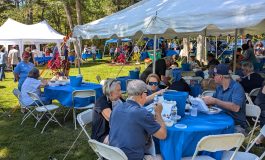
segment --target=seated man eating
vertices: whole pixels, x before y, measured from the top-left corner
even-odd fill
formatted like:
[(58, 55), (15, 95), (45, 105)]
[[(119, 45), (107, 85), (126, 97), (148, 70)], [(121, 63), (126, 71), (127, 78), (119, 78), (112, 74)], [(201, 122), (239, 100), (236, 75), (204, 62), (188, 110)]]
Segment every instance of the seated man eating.
[(215, 82), (217, 85), (216, 90), (213, 96), (214, 97), (207, 96), (203, 97), (204, 102), (208, 105), (215, 105), (223, 110), (234, 119), (235, 123), (235, 132), (239, 132), (245, 134), (245, 130), (247, 126), (246, 119), (246, 112), (245, 107), (246, 105), (245, 100), (246, 102), (245, 93), (243, 87), (237, 82), (231, 79), (230, 75), (229, 74), (229, 66), (224, 64), (219, 64), (214, 70), (214, 78)]
[(161, 156), (155, 156), (145, 155), (145, 147), (147, 140), (152, 135), (159, 139), (165, 139), (167, 135), (167, 131), (163, 120), (161, 115), (162, 109), (162, 105), (158, 103), (155, 107), (155, 117), (142, 106), (145, 104), (147, 95), (147, 86), (143, 81), (139, 80), (133, 80), (129, 82), (127, 87), (128, 97), (127, 101), (121, 104), (117, 105), (114, 109), (111, 114), (110, 121), (110, 133), (109, 135), (110, 145), (117, 147), (124, 151), (129, 160), (142, 160), (143, 158), (148, 159), (152, 159), (156, 158), (161, 159)]

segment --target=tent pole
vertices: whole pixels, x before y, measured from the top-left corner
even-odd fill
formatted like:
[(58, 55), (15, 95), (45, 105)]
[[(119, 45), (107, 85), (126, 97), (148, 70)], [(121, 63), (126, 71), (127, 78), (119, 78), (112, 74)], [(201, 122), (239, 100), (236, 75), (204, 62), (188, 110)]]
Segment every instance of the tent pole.
[(237, 39), (238, 29), (235, 29), (235, 42), (233, 43), (235, 43), (234, 47), (234, 51), (233, 54), (234, 52), (233, 59), (233, 72), (235, 75), (236, 67), (236, 57), (237, 43)]
[(156, 40), (157, 38), (155, 33), (154, 38), (154, 48), (153, 46), (154, 51), (153, 64), (153, 73), (155, 73), (155, 69), (156, 65), (155, 66), (156, 62), (155, 64), (156, 60)]
[(218, 49), (217, 40), (218, 42), (218, 37), (216, 35), (216, 60), (218, 57), (218, 52), (217, 47)]

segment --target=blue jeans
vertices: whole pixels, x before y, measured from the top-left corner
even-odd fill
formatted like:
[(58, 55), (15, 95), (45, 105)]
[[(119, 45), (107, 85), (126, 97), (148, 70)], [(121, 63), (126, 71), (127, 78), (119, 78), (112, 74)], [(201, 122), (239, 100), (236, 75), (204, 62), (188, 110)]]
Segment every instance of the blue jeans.
[(4, 72), (6, 65), (4, 64), (0, 64), (0, 81), (3, 81), (1, 80), (5, 78), (5, 74)]

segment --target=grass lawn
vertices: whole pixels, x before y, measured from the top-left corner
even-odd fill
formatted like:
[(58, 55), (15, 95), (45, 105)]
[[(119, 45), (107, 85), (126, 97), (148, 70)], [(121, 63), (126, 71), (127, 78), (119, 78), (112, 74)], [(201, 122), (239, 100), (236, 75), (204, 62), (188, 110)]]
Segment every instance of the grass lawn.
[[(12, 73), (6, 73), (6, 78), (4, 81), (0, 81), (0, 105), (6, 109), (11, 116), (8, 116), (0, 110), (0, 159), (15, 160), (46, 160), (50, 157), (58, 159), (62, 159), (72, 143), (75, 139), (80, 131), (80, 126), (76, 131), (74, 128), (71, 115), (69, 115), (67, 120), (63, 122), (64, 113), (62, 112), (57, 114), (56, 116), (63, 126), (63, 129), (54, 123), (50, 123), (42, 135), (40, 133), (45, 121), (42, 122), (34, 129), (35, 120), (32, 118), (25, 121), (23, 125), (20, 125), (21, 119), (23, 115), (18, 107), (18, 101), (12, 93), (12, 90), (17, 87), (17, 83), (13, 83), (13, 77)], [(96, 75), (100, 75), (102, 79), (116, 77), (122, 66), (118, 66), (107, 64), (105, 60), (94, 62), (96, 63), (90, 61), (82, 65), (81, 71), (85, 81), (96, 82)], [(86, 137), (82, 135), (66, 159), (80, 159), (93, 160), (98, 158), (89, 147)], [(139, 67), (139, 65), (126, 65), (118, 76), (124, 76), (128, 75), (128, 71), (137, 67)], [(73, 67), (70, 71), (70, 75), (78, 75), (78, 69)], [(264, 151), (264, 147), (254, 151), (258, 156)], [(50, 78), (52, 75), (48, 71), (44, 78)], [(143, 70), (145, 65), (140, 65)], [(44, 67), (38, 67), (42, 70)]]
[[(23, 115), (18, 107), (18, 101), (12, 93), (12, 90), (17, 87), (17, 83), (13, 83), (13, 76), (10, 72), (6, 74), (6, 78), (4, 81), (0, 81), (0, 106), (4, 107), (9, 112), (11, 112), (11, 117), (9, 117), (0, 110), (0, 159), (17, 160), (47, 160), (50, 156), (58, 159), (62, 159), (80, 131), (80, 127), (75, 131), (72, 121), (72, 115), (69, 115), (67, 121), (63, 122), (64, 113), (58, 113), (56, 116), (63, 126), (63, 129), (54, 123), (50, 123), (42, 135), (40, 134), (41, 130), (45, 123), (45, 121), (41, 122), (36, 128), (33, 127), (35, 123), (34, 118), (27, 119), (21, 126), (20, 124)], [(95, 62), (90, 61), (82, 65), (81, 71), (85, 81), (93, 82), (97, 82), (96, 75), (100, 75), (102, 79), (108, 78), (108, 77), (112, 78), (116, 77), (122, 66), (111, 65), (104, 60)], [(84, 135), (82, 135), (66, 159), (86, 159), (92, 160), (97, 158), (89, 146)], [(128, 71), (140, 65), (126, 65), (118, 76), (124, 76), (128, 75)], [(72, 67), (70, 71), (70, 75), (77, 75), (79, 69)], [(50, 70), (45, 76), (46, 79), (52, 76)], [(38, 67), (42, 70), (44, 67)], [(141, 65), (142, 69), (145, 66)]]

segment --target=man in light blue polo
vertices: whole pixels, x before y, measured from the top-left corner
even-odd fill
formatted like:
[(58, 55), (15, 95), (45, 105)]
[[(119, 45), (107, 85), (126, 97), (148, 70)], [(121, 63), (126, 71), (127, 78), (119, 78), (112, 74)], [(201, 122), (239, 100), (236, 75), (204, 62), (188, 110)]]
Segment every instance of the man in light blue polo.
[(152, 135), (159, 139), (165, 139), (167, 135), (167, 131), (163, 120), (161, 114), (162, 110), (162, 106), (160, 103), (155, 106), (155, 117), (143, 107), (141, 107), (145, 104), (147, 95), (147, 86), (143, 81), (139, 80), (134, 80), (129, 82), (127, 87), (128, 97), (127, 101), (123, 103), (116, 106), (113, 110), (111, 114), (110, 121), (110, 131), (109, 135), (110, 145), (117, 147), (124, 151), (129, 160), (142, 160), (143, 158), (148, 159), (161, 159), (161, 156), (155, 156), (145, 155), (145, 148), (147, 141), (150, 137)]
[(245, 100), (246, 102), (245, 93), (243, 87), (237, 82), (231, 79), (230, 75), (229, 74), (229, 66), (225, 64), (220, 64), (215, 68), (214, 69), (214, 78), (215, 82), (218, 86), (217, 85), (216, 91), (213, 97), (207, 96), (203, 97), (203, 99), (207, 105), (215, 105), (223, 110), (234, 119), (235, 123), (235, 131), (238, 132), (245, 134), (245, 130), (247, 126), (246, 119), (246, 105)]

